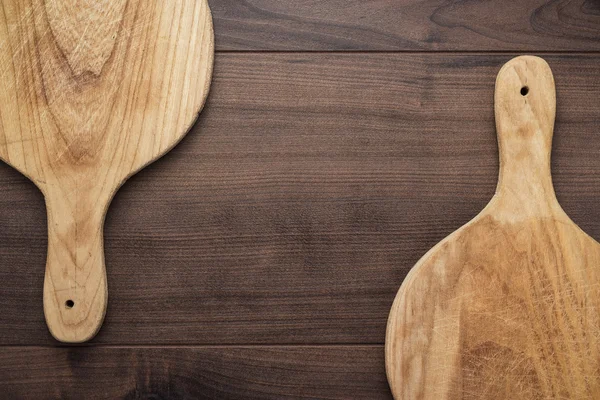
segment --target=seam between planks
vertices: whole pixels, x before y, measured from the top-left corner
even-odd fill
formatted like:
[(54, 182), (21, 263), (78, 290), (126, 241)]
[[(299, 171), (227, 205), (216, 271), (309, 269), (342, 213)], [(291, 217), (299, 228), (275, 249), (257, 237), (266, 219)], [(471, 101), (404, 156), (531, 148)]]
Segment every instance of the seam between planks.
[(260, 348), (355, 348), (359, 347), (370, 348), (379, 348), (383, 349), (385, 343), (374, 343), (322, 344), (221, 344), (217, 345), (205, 344), (105, 344), (99, 343), (95, 344), (85, 343), (73, 345), (56, 343), (56, 345), (38, 345), (30, 344), (0, 345), (0, 349), (5, 348), (51, 349), (60, 348), (97, 348), (120, 349), (132, 348), (141, 349), (158, 349), (162, 348), (169, 349), (191, 349), (195, 348), (202, 349)]
[(459, 55), (464, 54), (468, 55), (472, 54), (479, 55), (513, 55), (527, 53), (534, 53), (540, 55), (600, 55), (600, 51), (578, 51), (568, 50), (546, 51), (540, 51), (533, 49), (526, 49), (522, 50), (487, 50), (483, 51), (475, 50), (461, 50), (457, 51), (449, 50), (215, 50), (215, 54), (424, 54), (429, 54), (433, 55), (438, 54), (452, 54)]

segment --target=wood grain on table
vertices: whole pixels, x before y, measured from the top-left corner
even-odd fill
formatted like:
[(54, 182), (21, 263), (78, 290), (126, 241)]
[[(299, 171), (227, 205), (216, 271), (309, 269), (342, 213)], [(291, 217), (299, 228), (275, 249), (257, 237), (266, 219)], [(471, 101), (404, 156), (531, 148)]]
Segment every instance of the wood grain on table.
[[(265, 346), (235, 347), (180, 347), (176, 348), (144, 347), (125, 348), (119, 347), (83, 347), (76, 350), (67, 348), (9, 348), (0, 352), (0, 373), (2, 377), (3, 398), (15, 399), (27, 393), (27, 398), (59, 398), (63, 399), (98, 398), (143, 399), (267, 399), (314, 398), (337, 399), (389, 399), (389, 392), (384, 367), (382, 346), (343, 346), (331, 347), (309, 346)], [(32, 364), (31, 359), (40, 360)]]
[(375, 1), (337, 0), (318, 1), (310, 0), (291, 1), (269, 0), (215, 0), (210, 2), (215, 22), (216, 45), (218, 50), (346, 51), (558, 51), (562, 52), (581, 51), (600, 51), (600, 3), (596, 0), (451, 1), (429, 0), (381, 0)]
[[(456, 2), (457, 6), (470, 8), (465, 24), (489, 27), (483, 34), (464, 27), (437, 28), (431, 21), (432, 3), (383, 1), (365, 11), (363, 2), (323, 2), (211, 1), (217, 46), (213, 83), (203, 114), (190, 133), (170, 153), (135, 176), (118, 191), (107, 215), (104, 234), (108, 283), (111, 289), (107, 318), (98, 336), (86, 347), (56, 347), (45, 326), (41, 304), (46, 248), (46, 218), (42, 194), (27, 180), (5, 164), (0, 164), (0, 282), (0, 360), (0, 389), (19, 398), (74, 398), (81, 392), (88, 398), (152, 398), (260, 399), (283, 398), (391, 399), (384, 374), (383, 349), (386, 321), (394, 296), (407, 272), (430, 247), (475, 216), (494, 194), (498, 165), (493, 109), (494, 80), (500, 67), (516, 54), (543, 52), (555, 75), (558, 105), (551, 167), (558, 199), (575, 222), (596, 239), (600, 238), (600, 71), (598, 7), (594, 1), (564, 2), (519, 2), (529, 17), (537, 8), (561, 10), (560, 22), (551, 11), (534, 27), (508, 26), (497, 3)], [(392, 20), (405, 18), (400, 6), (414, 10), (413, 26), (441, 30), (442, 44), (420, 46), (424, 41)], [(359, 20), (373, 29), (396, 31), (374, 37), (353, 28)], [(355, 47), (344, 47), (336, 37), (350, 37)], [(384, 53), (341, 52), (345, 50), (394, 50)], [(84, 378), (95, 373), (100, 374), (95, 383)]]

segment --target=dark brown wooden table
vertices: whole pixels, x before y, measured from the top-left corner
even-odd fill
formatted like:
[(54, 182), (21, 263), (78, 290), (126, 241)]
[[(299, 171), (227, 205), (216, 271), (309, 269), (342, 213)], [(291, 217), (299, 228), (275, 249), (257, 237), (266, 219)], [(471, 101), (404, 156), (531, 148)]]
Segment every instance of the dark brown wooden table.
[(173, 151), (132, 178), (116, 195), (105, 224), (109, 304), (103, 328), (95, 339), (84, 346), (60, 346), (48, 333), (43, 316), (42, 291), (46, 252), (46, 220), (43, 195), (27, 179), (3, 163), (0, 170), (0, 399), (285, 399), (391, 399), (384, 370), (383, 347), (387, 315), (396, 292), (409, 269), (434, 244), (477, 214), (494, 193), (498, 164), (493, 112), (494, 79), (502, 64), (517, 54), (542, 55), (554, 70), (558, 101), (552, 166), (558, 199), (575, 222), (596, 239), (600, 239), (600, 6), (599, 0), (442, 1), (424, 0), (354, 1), (209, 0), (213, 12), (217, 49), (213, 85), (205, 110), (191, 132)]

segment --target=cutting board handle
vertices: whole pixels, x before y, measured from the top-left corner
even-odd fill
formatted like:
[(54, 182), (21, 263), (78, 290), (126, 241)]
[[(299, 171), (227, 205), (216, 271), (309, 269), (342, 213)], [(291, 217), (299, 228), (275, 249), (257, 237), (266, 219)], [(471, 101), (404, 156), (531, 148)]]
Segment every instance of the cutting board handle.
[(104, 219), (111, 196), (96, 196), (98, 192), (65, 193), (55, 186), (45, 192), (48, 221), (48, 250), (44, 288), (44, 311), (47, 324), (52, 335), (61, 342), (78, 343), (86, 341), (94, 337), (99, 330), (105, 315), (108, 295), (104, 261), (103, 230)]
[(542, 58), (531, 56), (520, 56), (509, 61), (501, 69), (496, 79), (495, 98), (495, 115), (500, 157), (500, 172), (496, 196), (503, 200), (501, 205), (514, 204), (523, 214), (552, 212), (558, 205), (552, 183), (550, 159), (556, 106), (555, 86), (552, 72), (548, 64)]

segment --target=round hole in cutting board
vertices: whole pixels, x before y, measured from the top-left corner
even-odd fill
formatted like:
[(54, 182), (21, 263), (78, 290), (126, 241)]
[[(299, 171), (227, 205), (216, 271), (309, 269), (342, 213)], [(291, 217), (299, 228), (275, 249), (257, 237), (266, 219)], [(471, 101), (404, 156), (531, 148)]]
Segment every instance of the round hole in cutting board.
[(527, 86), (523, 86), (520, 91), (520, 92), (522, 96), (526, 96), (528, 94), (529, 90), (529, 88)]
[(74, 307), (74, 301), (72, 300), (67, 300), (65, 303), (66, 308), (70, 309)]

